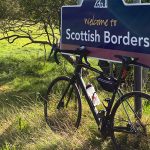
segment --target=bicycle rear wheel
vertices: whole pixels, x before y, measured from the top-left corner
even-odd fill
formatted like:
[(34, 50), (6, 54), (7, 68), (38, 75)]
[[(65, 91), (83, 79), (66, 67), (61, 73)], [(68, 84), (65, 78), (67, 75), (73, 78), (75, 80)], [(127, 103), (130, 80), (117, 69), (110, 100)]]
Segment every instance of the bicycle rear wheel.
[[(150, 96), (144, 93), (138, 92), (132, 92), (122, 96), (117, 102), (115, 105), (113, 110), (112, 111), (112, 119), (113, 117), (112, 125), (113, 133), (112, 137), (115, 144), (118, 149), (124, 150), (143, 149), (150, 149), (150, 102)], [(135, 104), (140, 97), (141, 101), (141, 104), (142, 108), (135, 111)]]
[(52, 81), (50, 85), (49, 86), (47, 93), (46, 98), (44, 102), (44, 112), (46, 121), (49, 126), (54, 129), (59, 130), (69, 129), (70, 127), (74, 127), (78, 128), (80, 123), (81, 117), (81, 101), (79, 92), (77, 87), (75, 84), (71, 84), (70, 82), (70, 78), (63, 76), (61, 77), (59, 77)]

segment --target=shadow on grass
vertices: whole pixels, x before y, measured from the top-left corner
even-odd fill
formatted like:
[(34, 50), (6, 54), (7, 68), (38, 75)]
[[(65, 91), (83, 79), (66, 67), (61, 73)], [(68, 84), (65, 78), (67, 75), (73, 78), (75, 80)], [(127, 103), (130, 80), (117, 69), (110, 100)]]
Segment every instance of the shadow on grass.
[(125, 134), (120, 133), (120, 134), (117, 138), (119, 144), (122, 150), (134, 150), (132, 149), (137, 150), (150, 150), (150, 136), (149, 132), (147, 135), (139, 134), (141, 135), (134, 134), (136, 135), (132, 134), (127, 134), (123, 133)]
[(44, 127), (45, 127), (45, 123), (42, 117), (40, 120), (41, 120), (40, 124), (32, 126), (29, 124), (32, 122), (30, 122), (24, 118), (21, 118), (23, 116), (17, 117), (16, 118), (8, 127), (4, 130), (4, 132), (0, 134), (0, 149), (3, 148), (2, 150), (7, 148), (4, 147), (9, 147), (8, 149), (13, 150), (14, 147), (14, 150), (18, 150), (23, 149), (30, 143), (34, 143), (36, 145), (35, 143), (38, 143), (37, 138), (38, 140), (40, 136), (43, 136), (44, 138), (44, 135), (42, 135), (41, 128)]
[(89, 139), (83, 144), (84, 145), (80, 148), (78, 149), (81, 150), (114, 150), (114, 148), (112, 144), (111, 140), (105, 140), (99, 137), (100, 138), (94, 137)]
[(106, 138), (104, 139), (101, 135), (97, 128), (97, 126), (93, 127), (95, 126), (90, 126), (92, 127), (89, 127), (90, 136), (88, 138), (83, 144), (81, 148), (78, 149), (81, 150), (114, 150), (113, 144), (111, 138)]
[(71, 136), (77, 131), (77, 127), (76, 129), (75, 124), (76, 121), (73, 119), (72, 121), (71, 119), (67, 113), (68, 112), (66, 112), (62, 110), (63, 111), (60, 111), (56, 113), (54, 113), (47, 118), (46, 117), (46, 122), (49, 127), (54, 133), (63, 134), (65, 133)]
[[(50, 83), (50, 77), (47, 75), (50, 74), (50, 70), (46, 69), (43, 74), (38, 72), (40, 70), (42, 70), (42, 66), (38, 65), (38, 63), (36, 64), (33, 63), (35, 62), (26, 62), (19, 60), (13, 59), (13, 58), (8, 60), (6, 59), (5, 61), (3, 60), (0, 61), (0, 105), (1, 103), (0, 108), (9, 106), (20, 107), (26, 105), (24, 106), (30, 105), (33, 101), (34, 103), (38, 100), (40, 100), (40, 97), (45, 95), (48, 85), (49, 81)], [(6, 88), (7, 86), (7, 90)]]
[[(68, 141), (74, 141), (74, 138), (79, 140), (79, 143), (83, 143), (82, 144), (73, 148), (71, 146), (69, 149), (69, 145), (64, 148), (67, 150), (73, 149), (82, 150), (113, 150), (114, 148), (112, 144), (112, 143), (111, 139), (105, 139), (105, 140), (101, 137), (99, 132), (96, 126), (96, 129), (95, 126), (93, 128), (93, 124), (90, 128), (88, 125), (84, 127), (81, 125), (82, 126), (78, 128), (80, 129), (75, 128), (75, 126), (74, 126), (69, 123), (68, 124), (63, 121), (62, 123), (62, 120), (63, 118), (59, 116), (53, 115), (48, 119), (47, 123), (49, 127), (50, 127), (52, 131), (59, 134), (63, 136), (65, 135), (65, 139), (67, 134), (68, 138), (69, 138)], [(49, 145), (45, 147), (42, 149), (46, 149), (46, 150), (55, 148), (56, 145)], [(82, 135), (81, 130), (85, 130), (84, 133), (84, 135)], [(86, 136), (86, 131), (88, 132), (87, 135)], [(80, 135), (81, 137), (81, 142), (80, 139)], [(84, 136), (83, 138), (82, 140), (82, 136)], [(79, 129), (79, 133), (78, 131)], [(63, 142), (65, 143), (65, 141)], [(65, 146), (65, 144), (63, 145)], [(88, 131), (87, 130), (88, 128)]]
[[(13, 145), (14, 148), (14, 145), (16, 149), (18, 149), (22, 148), (24, 144), (23, 143), (26, 142), (28, 142), (30, 140), (29, 135), (30, 137), (30, 132), (28, 130), (28, 126), (26, 125), (27, 126), (21, 129), (19, 126), (19, 122), (16, 121), (14, 122), (6, 128), (4, 132), (0, 135), (0, 146), (1, 148), (6, 146), (6, 143), (9, 143), (10, 147), (9, 145), (9, 149), (12, 149), (11, 145)], [(24, 141), (22, 140), (19, 139), (23, 139), (25, 136), (27, 138)], [(14, 143), (17, 141), (15, 140), (21, 140), (19, 141), (20, 142)]]

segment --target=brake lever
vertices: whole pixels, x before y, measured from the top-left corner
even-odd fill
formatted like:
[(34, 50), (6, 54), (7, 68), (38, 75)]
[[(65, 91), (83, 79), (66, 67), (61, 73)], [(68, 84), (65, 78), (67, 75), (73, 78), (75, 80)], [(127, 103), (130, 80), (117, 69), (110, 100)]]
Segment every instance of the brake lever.
[[(86, 64), (90, 66), (90, 64), (87, 59), (87, 56), (85, 55), (83, 55), (84, 60)], [(80, 46), (81, 47), (77, 50), (83, 51), (87, 51), (85, 46), (84, 45)]]

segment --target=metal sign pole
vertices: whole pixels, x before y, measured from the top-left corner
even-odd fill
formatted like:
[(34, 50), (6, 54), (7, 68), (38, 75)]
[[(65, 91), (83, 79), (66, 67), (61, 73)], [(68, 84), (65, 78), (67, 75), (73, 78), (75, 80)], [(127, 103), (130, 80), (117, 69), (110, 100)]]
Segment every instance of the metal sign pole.
[[(136, 66), (134, 68), (134, 90), (137, 91), (141, 91), (142, 89), (142, 67)], [(142, 103), (141, 98), (137, 97), (135, 97), (135, 110), (139, 116), (140, 118), (142, 114)]]
[[(80, 5), (82, 2), (82, 0), (77, 0), (77, 4)], [(82, 68), (80, 72), (81, 78), (82, 80)], [(78, 56), (76, 56), (76, 61), (78, 61)], [(80, 88), (79, 87), (80, 93), (82, 93)], [(83, 82), (84, 84), (84, 81)], [(78, 83), (77, 82), (77, 84), (78, 84)]]
[[(134, 68), (134, 90), (137, 91), (141, 91), (142, 89), (142, 67), (136, 66)], [(142, 114), (141, 115), (142, 111), (142, 103), (141, 98), (137, 97), (135, 97), (135, 110), (138, 114), (140, 118)], [(141, 3), (141, 0), (134, 0), (133, 3)]]

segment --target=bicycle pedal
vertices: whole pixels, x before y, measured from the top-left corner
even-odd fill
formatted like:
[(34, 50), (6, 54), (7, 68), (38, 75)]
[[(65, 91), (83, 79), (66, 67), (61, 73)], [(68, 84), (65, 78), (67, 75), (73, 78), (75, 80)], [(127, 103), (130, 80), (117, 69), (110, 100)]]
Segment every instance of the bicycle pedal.
[(99, 118), (103, 118), (105, 116), (105, 112), (107, 111), (104, 110), (102, 110), (98, 112), (98, 116)]

